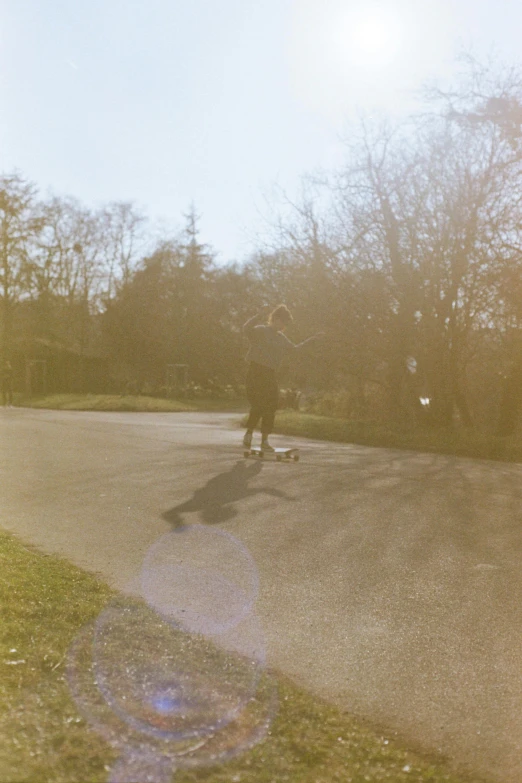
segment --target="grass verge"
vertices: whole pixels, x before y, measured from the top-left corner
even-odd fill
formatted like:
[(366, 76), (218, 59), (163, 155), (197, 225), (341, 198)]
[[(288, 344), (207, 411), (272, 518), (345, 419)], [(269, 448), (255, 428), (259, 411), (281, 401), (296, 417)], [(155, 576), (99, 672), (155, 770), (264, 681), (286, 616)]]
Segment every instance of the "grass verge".
[(404, 432), (381, 425), (365, 422), (358, 422), (300, 412), (284, 410), (277, 413), (275, 431), (277, 433), (337, 442), (352, 443), (369, 446), (402, 449), (492, 460), (515, 462), (522, 462), (522, 443), (516, 437), (502, 438), (491, 435), (463, 430), (451, 432), (420, 430), (413, 427)]
[(106, 395), (84, 394), (55, 394), (38, 397), (15, 395), (15, 403), (17, 407), (24, 407), (44, 409), (94, 411), (173, 412), (218, 411), (243, 411), (247, 406), (238, 400), (218, 399), (196, 399), (184, 400), (166, 399), (140, 395)]
[[(0, 780), (4, 783), (53, 783), (105, 781), (116, 758), (115, 751), (85, 723), (70, 695), (64, 672), (68, 649), (81, 628), (96, 617), (114, 596), (108, 587), (91, 575), (54, 556), (46, 556), (24, 545), (12, 536), (0, 531), (0, 599), (2, 610), (0, 642)], [(253, 749), (223, 765), (176, 772), (174, 780), (179, 783), (240, 781), (244, 783), (279, 781), (294, 783), (363, 783), (369, 781), (386, 781), (393, 783), (464, 783), (468, 778), (454, 774), (442, 763), (405, 750), (382, 734), (362, 725), (343, 712), (313, 697), (284, 678), (278, 678), (279, 709), (266, 739)]]

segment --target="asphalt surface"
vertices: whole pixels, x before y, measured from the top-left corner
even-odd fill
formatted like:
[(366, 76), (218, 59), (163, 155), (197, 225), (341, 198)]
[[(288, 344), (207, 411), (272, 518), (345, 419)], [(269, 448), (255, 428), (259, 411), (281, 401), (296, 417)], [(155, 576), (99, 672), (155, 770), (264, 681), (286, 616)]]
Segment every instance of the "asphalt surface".
[(255, 560), (261, 582), (256, 609), (265, 630), (269, 663), (314, 692), (394, 733), (413, 745), (444, 754), (452, 763), (503, 783), (522, 781), (522, 665), (521, 638), (522, 466), (273, 436), (274, 445), (299, 445), (302, 450), (300, 463), (244, 460), (237, 414), (108, 414), (12, 409), (0, 411), (0, 525), (47, 552), (57, 553), (98, 574), (116, 588), (126, 589), (140, 568), (146, 552), (161, 535), (183, 524), (201, 523), (231, 532), (245, 544)]

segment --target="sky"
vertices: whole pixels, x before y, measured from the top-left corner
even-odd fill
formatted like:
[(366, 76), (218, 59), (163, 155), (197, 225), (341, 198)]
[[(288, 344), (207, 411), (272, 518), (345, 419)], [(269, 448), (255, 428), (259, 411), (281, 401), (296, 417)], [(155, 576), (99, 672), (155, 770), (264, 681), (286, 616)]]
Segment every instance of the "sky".
[(464, 49), (483, 59), (493, 53), (510, 66), (521, 64), (522, 1), (515, 0), (251, 0), (0, 0), (0, 173), (18, 170), (38, 186), (41, 195), (74, 196), (91, 209), (112, 201), (129, 201), (176, 233), (193, 203), (199, 216), (200, 239), (214, 248), (218, 263), (245, 260), (270, 233), (271, 204), (277, 187), (296, 199), (304, 174), (341, 165), (346, 153), (343, 140), (361, 113), (399, 117), (414, 109), (417, 92), (425, 80), (451, 80), (458, 68), (457, 55)]

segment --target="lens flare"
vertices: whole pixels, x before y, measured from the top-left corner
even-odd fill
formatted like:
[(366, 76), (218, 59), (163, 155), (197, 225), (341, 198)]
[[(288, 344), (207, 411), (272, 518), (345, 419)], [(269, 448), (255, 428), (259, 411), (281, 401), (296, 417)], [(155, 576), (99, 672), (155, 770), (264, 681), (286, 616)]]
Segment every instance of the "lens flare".
[(121, 754), (109, 777), (110, 783), (139, 779), (160, 783), (169, 780), (174, 770), (218, 763), (239, 754), (263, 740), (276, 711), (277, 689), (273, 677), (267, 672), (264, 639), (260, 623), (253, 610), (258, 590), (258, 578), (254, 561), (244, 545), (228, 533), (194, 525), (163, 537), (148, 552), (138, 581), (141, 597), (121, 595), (110, 603), (93, 622), (81, 630), (68, 651), (67, 675), (70, 691), (85, 719)]

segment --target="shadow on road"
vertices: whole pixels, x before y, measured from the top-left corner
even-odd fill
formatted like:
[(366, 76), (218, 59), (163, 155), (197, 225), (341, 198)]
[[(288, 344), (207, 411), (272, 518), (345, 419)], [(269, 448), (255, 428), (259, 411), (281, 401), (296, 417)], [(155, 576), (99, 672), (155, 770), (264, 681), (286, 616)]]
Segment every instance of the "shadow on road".
[(199, 512), (200, 520), (208, 524), (218, 524), (234, 518), (238, 512), (233, 504), (239, 500), (259, 494), (263, 494), (291, 501), (295, 499), (284, 492), (271, 487), (260, 487), (252, 488), (248, 486), (250, 480), (254, 479), (262, 471), (262, 465), (259, 461), (248, 465), (242, 460), (237, 462), (231, 470), (216, 476), (209, 480), (205, 486), (195, 491), (191, 499), (163, 513), (161, 517), (174, 526), (178, 527), (184, 524), (183, 514), (193, 512)]

